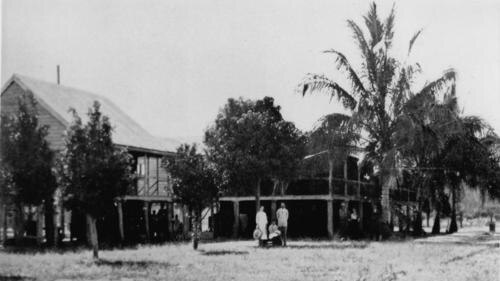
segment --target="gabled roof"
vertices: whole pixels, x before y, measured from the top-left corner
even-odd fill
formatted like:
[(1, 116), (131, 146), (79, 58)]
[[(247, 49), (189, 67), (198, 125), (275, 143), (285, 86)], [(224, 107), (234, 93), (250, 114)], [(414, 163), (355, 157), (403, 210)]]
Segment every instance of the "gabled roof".
[(110, 121), (114, 128), (113, 135), (113, 142), (118, 145), (125, 146), (133, 150), (160, 153), (175, 152), (176, 147), (181, 143), (175, 140), (156, 137), (150, 134), (112, 102), (108, 99), (102, 96), (82, 90), (47, 82), (16, 74), (14, 74), (10, 80), (5, 84), (2, 90), (2, 94), (13, 83), (18, 83), (23, 89), (32, 93), (39, 104), (45, 107), (52, 115), (66, 126), (70, 125), (73, 119), (69, 109), (74, 108), (84, 123), (88, 120), (87, 113), (96, 100), (100, 103), (103, 114), (109, 117)]

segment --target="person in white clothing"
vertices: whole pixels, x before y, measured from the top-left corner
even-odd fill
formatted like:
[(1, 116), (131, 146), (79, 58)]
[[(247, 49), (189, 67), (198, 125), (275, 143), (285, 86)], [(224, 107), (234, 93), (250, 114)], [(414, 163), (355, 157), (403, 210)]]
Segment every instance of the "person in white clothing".
[(286, 208), (285, 203), (281, 203), (281, 205), (277, 212), (276, 211), (276, 215), (278, 222), (278, 227), (281, 233), (282, 246), (286, 246), (287, 240), (287, 231), (289, 214), (288, 210)]
[(266, 213), (264, 211), (264, 207), (262, 206), (261, 205), (258, 213), (257, 211), (256, 218), (256, 228), (258, 228), (261, 232), (262, 234), (260, 238), (260, 241), (267, 240), (267, 224), (268, 222)]

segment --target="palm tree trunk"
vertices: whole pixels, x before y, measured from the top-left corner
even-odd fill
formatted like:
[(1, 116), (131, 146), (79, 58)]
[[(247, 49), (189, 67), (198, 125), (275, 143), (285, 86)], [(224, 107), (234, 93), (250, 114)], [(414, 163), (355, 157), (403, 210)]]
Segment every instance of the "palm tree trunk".
[(334, 164), (333, 159), (329, 159), (328, 161), (329, 167), (329, 176), (328, 180), (329, 194), (330, 198), (327, 202), (327, 230), (329, 239), (333, 239), (334, 235), (333, 216), (333, 172)]
[(390, 173), (387, 171), (382, 171), (383, 174), (381, 178), (382, 185), (381, 192), (381, 213), (382, 221), (385, 223), (390, 223), (391, 217), (390, 200), (390, 196), (391, 182)]
[(422, 225), (422, 209), (423, 205), (421, 193), (422, 191), (421, 186), (420, 182), (417, 188), (417, 206), (416, 215), (414, 219), (413, 226), (413, 233), (415, 236), (419, 236), (423, 234), (424, 232)]
[(329, 194), (332, 195), (334, 193), (333, 186), (333, 175), (334, 163), (333, 159), (329, 159), (328, 161), (329, 169), (328, 186), (329, 190)]
[(94, 260), (99, 258), (98, 253), (98, 235), (97, 231), (96, 218), (90, 214), (87, 213), (86, 215), (87, 227), (88, 231), (87, 232), (89, 235), (89, 239), (88, 239), (93, 252), (93, 256)]

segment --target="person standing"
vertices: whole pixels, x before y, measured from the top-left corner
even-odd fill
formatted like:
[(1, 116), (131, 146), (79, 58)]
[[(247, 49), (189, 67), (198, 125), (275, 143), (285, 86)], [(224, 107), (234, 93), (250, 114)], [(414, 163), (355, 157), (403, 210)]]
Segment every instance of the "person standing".
[(289, 214), (288, 210), (286, 208), (285, 203), (282, 202), (279, 209), (277, 210), (276, 215), (278, 222), (278, 227), (281, 233), (281, 236), (282, 246), (286, 246), (287, 240), (287, 231)]
[(261, 245), (263, 240), (267, 240), (267, 224), (268, 222), (266, 213), (264, 211), (264, 206), (260, 206), (259, 212), (257, 212), (256, 217), (256, 228), (260, 230), (261, 231), (261, 235), (259, 239), (259, 245)]

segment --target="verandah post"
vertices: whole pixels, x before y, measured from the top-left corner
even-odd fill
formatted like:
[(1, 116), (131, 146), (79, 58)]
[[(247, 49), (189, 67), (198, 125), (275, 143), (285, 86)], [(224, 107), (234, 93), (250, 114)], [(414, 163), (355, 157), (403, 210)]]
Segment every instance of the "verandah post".
[(150, 240), (150, 233), (149, 216), (150, 209), (149, 205), (149, 202), (145, 201), (144, 202), (144, 208), (143, 206), (144, 212), (144, 220), (146, 235), (146, 242), (149, 242)]
[(347, 196), (348, 194), (348, 181), (347, 183), (348, 177), (347, 160), (348, 159), (344, 160), (344, 164), (343, 168), (344, 172), (344, 195)]
[(276, 220), (277, 218), (276, 219), (277, 204), (276, 200), (273, 199), (271, 202), (271, 220)]
[(239, 201), (235, 200), (236, 201), (233, 201), (234, 222), (233, 223), (233, 238), (238, 238), (239, 232)]
[(329, 198), (326, 203), (327, 203), (327, 227), (328, 237), (329, 239), (333, 239), (334, 235), (333, 216), (333, 199), (331, 198)]
[(359, 203), (359, 218), (360, 224), (359, 222), (360, 228), (360, 230), (363, 231), (363, 226), (364, 222), (363, 224), (364, 219), (363, 221), (364, 213), (364, 202), (360, 200)]

